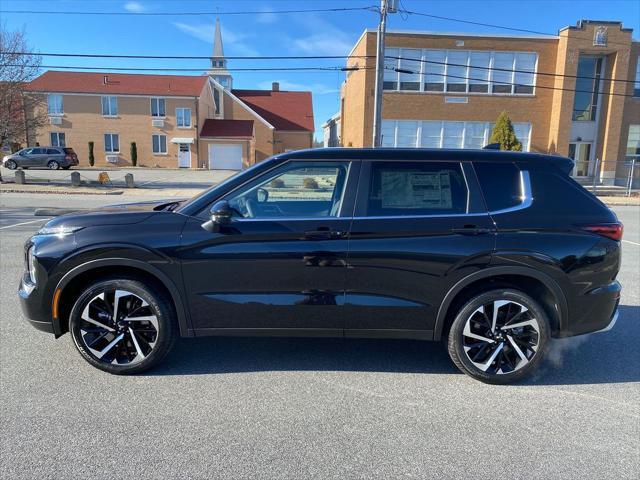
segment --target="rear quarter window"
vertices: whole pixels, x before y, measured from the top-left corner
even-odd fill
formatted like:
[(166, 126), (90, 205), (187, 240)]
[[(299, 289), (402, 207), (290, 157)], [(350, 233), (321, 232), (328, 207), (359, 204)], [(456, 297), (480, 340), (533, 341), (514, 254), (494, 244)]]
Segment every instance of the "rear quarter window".
[(532, 190), (534, 200), (533, 207), (547, 209), (554, 214), (566, 214), (581, 215), (598, 212), (606, 213), (607, 217), (611, 214), (606, 206), (571, 178), (550, 169), (534, 169), (530, 172), (531, 176)]
[(489, 211), (496, 211), (519, 206), (522, 202), (522, 190), (520, 178), (520, 171), (514, 163), (492, 162), (475, 162), (474, 167), (487, 207)]

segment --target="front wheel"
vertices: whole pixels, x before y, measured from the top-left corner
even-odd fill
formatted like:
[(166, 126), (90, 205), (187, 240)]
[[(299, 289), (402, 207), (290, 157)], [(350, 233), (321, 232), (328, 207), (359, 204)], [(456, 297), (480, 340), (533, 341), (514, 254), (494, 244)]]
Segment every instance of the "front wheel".
[(14, 160), (7, 160), (4, 165), (7, 169), (11, 170), (15, 170), (16, 169), (18, 165), (17, 164)]
[(523, 292), (511, 289), (500, 289), (481, 294), (467, 302), (459, 311), (450, 329), (448, 340), (448, 351), (453, 361), (461, 371), (482, 382), (494, 384), (504, 384), (517, 381), (529, 375), (539, 366), (546, 352), (549, 340), (549, 323), (545, 312), (541, 305)]
[(175, 315), (172, 306), (164, 293), (154, 287), (137, 280), (115, 278), (97, 282), (85, 290), (78, 298), (71, 311), (69, 329), (76, 347), (85, 360), (95, 367), (113, 374), (128, 374), (139, 373), (160, 363), (169, 351), (175, 339)]
[(53, 160), (52, 160), (47, 163), (47, 168), (51, 169), (52, 170), (58, 170), (60, 167), (60, 165), (57, 161)]

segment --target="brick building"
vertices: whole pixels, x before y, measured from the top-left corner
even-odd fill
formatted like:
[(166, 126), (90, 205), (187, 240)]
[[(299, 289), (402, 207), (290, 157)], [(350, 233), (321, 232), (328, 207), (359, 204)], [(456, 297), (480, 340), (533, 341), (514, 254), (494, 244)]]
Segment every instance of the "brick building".
[(94, 142), (95, 165), (131, 165), (130, 144), (136, 142), (138, 165), (146, 166), (224, 169), (237, 170), (284, 151), (311, 147), (314, 127), (311, 92), (280, 91), (278, 84), (274, 83), (271, 90), (249, 90), (233, 89), (233, 79), (227, 68), (227, 61), (224, 55), (220, 25), (217, 20), (211, 69), (204, 76), (154, 75), (47, 71), (25, 87), (25, 94), (35, 96), (49, 121), (47, 127), (29, 133), (28, 144), (67, 146), (76, 149), (82, 166), (88, 164), (90, 142)]
[[(514, 123), (515, 131), (525, 150), (568, 155), (576, 160), (575, 177), (596, 178), (607, 184), (623, 182), (628, 172), (630, 159), (640, 154), (640, 43), (632, 40), (632, 31), (618, 22), (580, 21), (577, 26), (561, 29), (557, 37), (458, 34), (387, 30), (382, 117), (383, 146), (478, 148), (487, 143), (494, 122), (501, 111), (506, 110)], [(371, 146), (375, 73), (376, 31), (366, 29), (351, 51), (346, 66), (370, 67), (350, 72), (342, 87), (340, 113), (340, 141), (343, 146)]]

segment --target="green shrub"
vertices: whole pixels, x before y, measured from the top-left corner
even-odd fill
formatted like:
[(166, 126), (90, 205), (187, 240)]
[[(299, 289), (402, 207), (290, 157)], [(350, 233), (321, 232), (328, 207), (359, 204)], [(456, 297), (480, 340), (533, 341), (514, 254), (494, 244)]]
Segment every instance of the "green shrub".
[(502, 111), (496, 122), (490, 139), (490, 143), (500, 143), (500, 150), (518, 151), (522, 151), (522, 144), (517, 138), (511, 121), (506, 111)]
[(270, 186), (273, 188), (283, 188), (285, 187), (285, 183), (283, 179), (279, 178), (276, 178), (270, 182)]
[(94, 151), (94, 142), (89, 140), (88, 145), (88, 151), (89, 153), (88, 158), (89, 164), (90, 166), (94, 166), (95, 162)]
[(319, 188), (319, 186), (317, 182), (314, 178), (310, 177), (307, 177), (303, 179), (303, 185), (305, 188), (315, 190)]
[(137, 147), (136, 142), (131, 142), (130, 149), (131, 162), (134, 167), (137, 166)]

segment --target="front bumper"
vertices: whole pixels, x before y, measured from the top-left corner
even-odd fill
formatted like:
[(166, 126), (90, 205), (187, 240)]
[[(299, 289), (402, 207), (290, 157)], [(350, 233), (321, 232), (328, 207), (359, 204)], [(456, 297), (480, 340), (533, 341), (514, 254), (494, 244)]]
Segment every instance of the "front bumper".
[(24, 316), (33, 327), (39, 330), (59, 336), (60, 334), (55, 328), (51, 317), (43, 310), (41, 300), (37, 294), (35, 287), (23, 278), (21, 281), (18, 292), (20, 300), (20, 305)]

